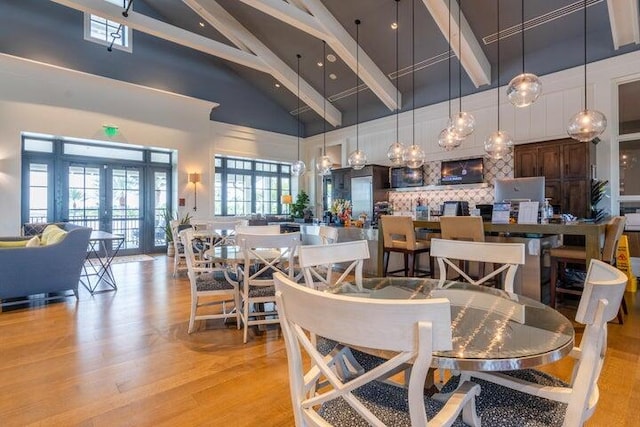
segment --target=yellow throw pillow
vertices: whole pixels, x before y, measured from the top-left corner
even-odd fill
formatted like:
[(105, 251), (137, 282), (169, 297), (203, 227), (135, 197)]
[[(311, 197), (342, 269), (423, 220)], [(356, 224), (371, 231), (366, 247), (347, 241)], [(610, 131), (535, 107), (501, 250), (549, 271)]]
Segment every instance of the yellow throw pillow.
[(49, 225), (43, 230), (41, 238), (41, 245), (45, 245), (49, 244), (48, 239), (49, 241), (49, 237), (60, 232), (60, 231), (64, 231), (61, 228), (56, 225), (50, 224), (52, 225)]
[(55, 230), (49, 233), (47, 238), (46, 245), (50, 245), (55, 244), (60, 242), (66, 237), (67, 233), (68, 232), (59, 228), (57, 229), (59, 230)]
[(26, 242), (26, 247), (39, 247), (40, 245), (40, 239), (38, 236), (35, 236)]
[(26, 246), (29, 241), (30, 240), (14, 240), (10, 241), (0, 241), (0, 248), (11, 248), (26, 247)]

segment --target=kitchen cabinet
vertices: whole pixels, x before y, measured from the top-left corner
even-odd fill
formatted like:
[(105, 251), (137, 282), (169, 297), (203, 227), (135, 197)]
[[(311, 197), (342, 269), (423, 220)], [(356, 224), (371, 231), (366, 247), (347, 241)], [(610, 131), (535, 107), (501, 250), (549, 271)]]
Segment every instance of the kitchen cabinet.
[(569, 213), (578, 217), (588, 217), (590, 213), (590, 194), (591, 172), (592, 165), (595, 164), (595, 152), (593, 144), (578, 142), (572, 139), (559, 140), (528, 144), (516, 145), (514, 149), (514, 177), (545, 176), (545, 197), (550, 198), (552, 205), (562, 213)]

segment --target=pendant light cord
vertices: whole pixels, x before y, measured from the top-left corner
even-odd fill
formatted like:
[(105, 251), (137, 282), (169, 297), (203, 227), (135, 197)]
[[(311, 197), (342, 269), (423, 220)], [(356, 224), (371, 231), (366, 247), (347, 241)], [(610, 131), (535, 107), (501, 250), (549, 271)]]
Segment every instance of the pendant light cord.
[(459, 113), (462, 112), (462, 101), (461, 90), (462, 68), (462, 52), (461, 47), (462, 31), (461, 16), (462, 0), (459, 0), (458, 9), (458, 56), (459, 62), (458, 66), (459, 88)]
[(412, 142), (414, 146), (416, 145), (415, 136), (415, 0), (411, 0), (412, 2), (412, 23), (411, 27), (412, 41), (412, 61), (411, 65), (412, 69)]
[(300, 160), (300, 63), (301, 55), (297, 53), (297, 111), (297, 144), (298, 160)]
[(583, 41), (584, 47), (583, 45), (584, 51), (584, 110), (587, 110), (587, 39), (587, 0), (584, 0), (583, 23), (583, 30), (584, 34)]
[(356, 29), (356, 151), (360, 152), (359, 151), (359, 52), (360, 48), (359, 43), (359, 26), (361, 22), (359, 19), (355, 19)]
[(497, 10), (497, 86), (496, 90), (497, 96), (497, 131), (500, 132), (500, 0), (496, 0)]
[(524, 0), (521, 0), (521, 38), (522, 60), (522, 72), (524, 75), (525, 71), (525, 34), (524, 36), (525, 31), (524, 10)]
[(400, 110), (399, 99), (399, 90), (398, 86), (399, 76), (399, 10), (399, 0), (395, 0), (396, 2), (396, 34), (395, 41), (396, 45), (395, 47), (396, 51), (395, 60), (396, 76), (395, 80), (396, 92), (396, 141), (399, 142), (399, 114)]
[(323, 156), (326, 156), (326, 101), (327, 103), (326, 96), (326, 78), (327, 70), (328, 66), (326, 58), (326, 42), (327, 41), (323, 40), (323, 59), (322, 61), (325, 65), (323, 76)]
[(452, 93), (451, 86), (451, 49), (452, 51), (451, 44), (451, 0), (449, 0), (448, 4), (449, 10), (448, 33), (449, 48), (448, 53), (448, 104), (449, 120), (452, 116), (451, 97)]

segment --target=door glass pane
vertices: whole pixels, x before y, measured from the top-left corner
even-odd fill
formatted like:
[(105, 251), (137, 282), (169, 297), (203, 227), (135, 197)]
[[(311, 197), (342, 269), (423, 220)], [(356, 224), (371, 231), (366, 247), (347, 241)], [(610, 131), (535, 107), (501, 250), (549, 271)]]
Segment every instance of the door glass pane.
[(73, 223), (90, 227), (96, 230), (100, 230), (99, 214), (100, 210), (100, 169), (96, 167), (74, 166), (70, 166), (68, 176), (69, 185), (68, 192), (68, 201), (69, 221)]
[[(222, 215), (222, 175), (219, 173), (215, 173), (215, 187), (214, 192), (215, 190), (214, 203), (214, 215)], [(216, 159), (217, 162), (220, 159)]]
[(168, 174), (165, 172), (155, 172), (154, 175), (154, 246), (162, 246), (167, 245), (165, 231), (165, 212), (169, 205), (169, 197), (167, 184), (168, 182)]
[(48, 218), (48, 164), (41, 164), (31, 163), (29, 166), (29, 222), (47, 222)]
[(122, 249), (132, 249), (140, 247), (140, 233), (141, 221), (140, 196), (140, 171), (137, 169), (113, 169), (112, 174), (112, 233), (126, 236)]
[(620, 195), (640, 195), (640, 140), (634, 140), (630, 141), (621, 141), (619, 145)]

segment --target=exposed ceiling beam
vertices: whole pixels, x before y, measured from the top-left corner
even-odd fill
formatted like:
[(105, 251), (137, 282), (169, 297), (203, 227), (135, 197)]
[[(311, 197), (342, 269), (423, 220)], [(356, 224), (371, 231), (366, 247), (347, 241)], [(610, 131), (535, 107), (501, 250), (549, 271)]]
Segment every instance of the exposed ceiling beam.
[(221, 43), (143, 15), (134, 11), (130, 11), (128, 18), (122, 16), (123, 8), (102, 0), (51, 0), (51, 1), (82, 12), (101, 16), (115, 22), (120, 23), (134, 29), (174, 43), (200, 51), (259, 71), (268, 73), (269, 69), (254, 55), (240, 50), (223, 43)]
[(324, 5), (320, 0), (298, 0), (316, 19), (319, 23), (333, 38), (326, 40), (327, 43), (355, 73), (356, 69), (356, 48), (359, 49), (359, 77), (385, 105), (392, 111), (398, 109), (402, 104), (401, 99), (401, 95), (390, 80), (379, 68), (356, 42), (339, 22)]
[[(462, 58), (462, 65), (473, 83), (477, 87), (491, 84), (491, 67), (489, 62), (463, 14), (461, 14), (461, 26), (458, 22), (458, 2), (454, 1), (451, 2), (451, 11), (449, 11), (449, 4), (448, 0), (422, 0), (458, 58)], [(462, 28), (461, 52), (459, 52), (458, 45), (458, 38), (460, 34), (460, 28)], [(449, 24), (449, 17), (451, 13), (451, 40), (448, 40)]]
[(319, 39), (327, 41), (332, 38), (317, 21), (314, 17), (294, 4), (285, 2), (281, 0), (239, 0), (244, 3), (261, 11), (264, 13), (289, 24)]
[(639, 44), (640, 39), (639, 9), (637, 0), (607, 0), (607, 4), (614, 47), (616, 50), (625, 45), (632, 43)]
[[(181, 0), (190, 7), (211, 25), (226, 36), (231, 35), (230, 40), (237, 39), (252, 52), (268, 67), (269, 73), (294, 94), (298, 92), (298, 74), (294, 71), (254, 35), (241, 24), (214, 0), (206, 0), (206, 6), (202, 5), (203, 0)], [(324, 117), (325, 98), (305, 81), (300, 78), (300, 99), (322, 117)], [(340, 126), (342, 121), (342, 113), (330, 103), (326, 103), (326, 119), (332, 126)]]

